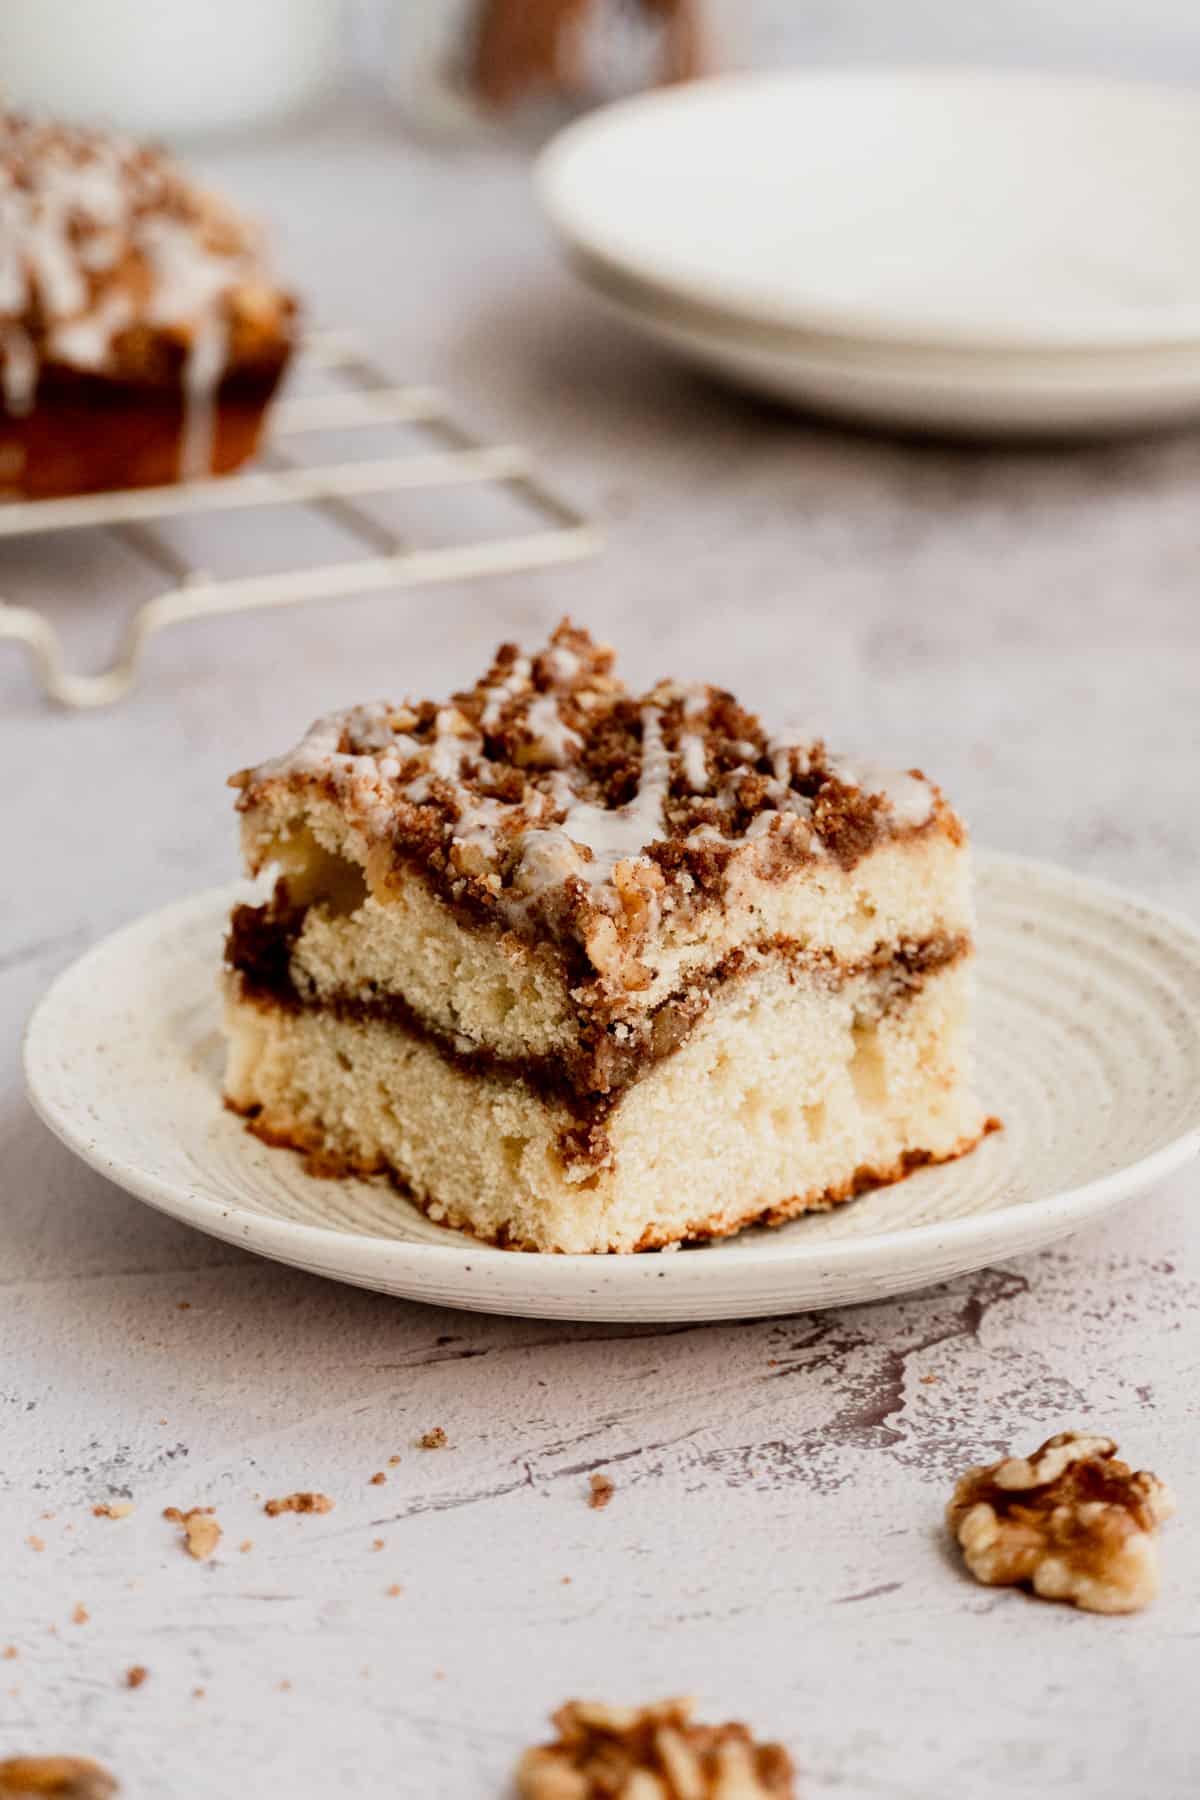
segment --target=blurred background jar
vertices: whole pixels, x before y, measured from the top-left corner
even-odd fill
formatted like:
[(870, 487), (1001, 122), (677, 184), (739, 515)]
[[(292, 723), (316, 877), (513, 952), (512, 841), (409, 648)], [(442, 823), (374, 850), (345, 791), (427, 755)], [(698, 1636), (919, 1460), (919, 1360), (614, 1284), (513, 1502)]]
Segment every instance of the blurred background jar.
[(343, 0), (0, 0), (0, 64), (6, 103), (20, 109), (171, 139), (271, 125), (313, 105), (337, 84), (346, 58)]
[(360, 14), (368, 60), (380, 69), (384, 86), (411, 125), (421, 131), (470, 133), (508, 123), (534, 133), (559, 123), (572, 112), (659, 84), (690, 80), (728, 65), (727, 43), (738, 35), (734, 26), (744, 0), (366, 0)]

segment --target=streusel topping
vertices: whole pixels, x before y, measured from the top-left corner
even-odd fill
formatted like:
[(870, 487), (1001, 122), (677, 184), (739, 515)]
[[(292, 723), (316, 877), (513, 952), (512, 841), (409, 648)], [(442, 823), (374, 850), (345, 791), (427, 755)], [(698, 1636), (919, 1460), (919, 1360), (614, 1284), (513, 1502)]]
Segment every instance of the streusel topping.
[(642, 697), (631, 696), (613, 673), (613, 653), (564, 621), (537, 655), (504, 644), (483, 679), (442, 706), (430, 702), (363, 705), (319, 719), (291, 753), (231, 778), (249, 812), (281, 791), (319, 790), (331, 795), (367, 845), (421, 864), (444, 891), (520, 927), (534, 919), (555, 934), (586, 941), (598, 920), (615, 920), (631, 934), (688, 897), (719, 894), (734, 858), (749, 858), (759, 877), (782, 878), (802, 863), (831, 858), (848, 868), (883, 838), (916, 831), (936, 820), (960, 830), (936, 788), (918, 772), (895, 773), (838, 758), (797, 731), (771, 736), (757, 717), (720, 688), (662, 681)]

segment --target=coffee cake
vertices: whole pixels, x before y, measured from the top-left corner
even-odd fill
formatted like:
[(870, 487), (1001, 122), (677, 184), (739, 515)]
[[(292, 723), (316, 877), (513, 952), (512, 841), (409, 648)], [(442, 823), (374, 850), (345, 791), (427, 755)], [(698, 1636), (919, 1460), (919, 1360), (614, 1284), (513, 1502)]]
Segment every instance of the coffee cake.
[(574, 1252), (646, 1250), (784, 1220), (969, 1151), (987, 1127), (969, 1072), (972, 901), (965, 829), (931, 781), (835, 756), (797, 730), (773, 735), (723, 689), (665, 681), (636, 698), (615, 677), (611, 652), (565, 622), (536, 655), (504, 645), (484, 678), (446, 703), (370, 704), (320, 719), (291, 753), (236, 775), (247, 868), (277, 874), (270, 900), (234, 910), (227, 946), (227, 1100), (265, 1140), (302, 1149), (321, 1173), (388, 1172), (435, 1220), (514, 1249)]
[(265, 411), (292, 351), (295, 306), (269, 274), (258, 231), (218, 197), (198, 186), (167, 153), (118, 135), (0, 114), (0, 495), (36, 498), (166, 483), (230, 471), (254, 451)]

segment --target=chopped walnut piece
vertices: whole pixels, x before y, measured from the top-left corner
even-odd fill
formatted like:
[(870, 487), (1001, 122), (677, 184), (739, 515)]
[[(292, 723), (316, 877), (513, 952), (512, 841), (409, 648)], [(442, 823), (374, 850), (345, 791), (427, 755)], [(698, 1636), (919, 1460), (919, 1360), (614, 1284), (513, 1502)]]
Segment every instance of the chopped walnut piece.
[(101, 1765), (89, 1759), (70, 1756), (19, 1756), (0, 1761), (0, 1795), (5, 1800), (19, 1800), (33, 1796), (53, 1797), (57, 1800), (107, 1800), (118, 1792), (118, 1783)]
[(1067, 1431), (1049, 1438), (1030, 1458), (1012, 1457), (965, 1472), (947, 1508), (947, 1520), (974, 1578), (987, 1585), (1029, 1585), (1039, 1597), (1068, 1601), (1085, 1610), (1108, 1614), (1138, 1611), (1153, 1599), (1158, 1589), (1158, 1556), (1152, 1533), (1176, 1508), (1171, 1490), (1155, 1476), (1116, 1460), (1114, 1440)]
[(287, 1512), (300, 1513), (327, 1513), (333, 1509), (334, 1503), (332, 1499), (323, 1494), (311, 1491), (298, 1491), (284, 1497), (269, 1499), (264, 1503), (264, 1512), (273, 1517)]
[(642, 1708), (623, 1708), (578, 1701), (568, 1702), (552, 1716), (559, 1733), (557, 1741), (527, 1750), (516, 1769), (517, 1790), (522, 1800), (794, 1800), (793, 1767), (787, 1752), (779, 1744), (756, 1744), (745, 1726), (737, 1722), (714, 1727), (691, 1723), (692, 1702), (674, 1698)]
[(608, 1476), (601, 1473), (592, 1473), (589, 1479), (590, 1489), (588, 1503), (592, 1509), (599, 1510), (608, 1506), (615, 1491), (615, 1483)]
[(182, 1526), (185, 1536), (185, 1546), (191, 1556), (198, 1560), (205, 1560), (213, 1554), (222, 1535), (221, 1527), (213, 1516), (213, 1507), (194, 1507), (185, 1512), (175, 1507), (164, 1508), (164, 1519)]

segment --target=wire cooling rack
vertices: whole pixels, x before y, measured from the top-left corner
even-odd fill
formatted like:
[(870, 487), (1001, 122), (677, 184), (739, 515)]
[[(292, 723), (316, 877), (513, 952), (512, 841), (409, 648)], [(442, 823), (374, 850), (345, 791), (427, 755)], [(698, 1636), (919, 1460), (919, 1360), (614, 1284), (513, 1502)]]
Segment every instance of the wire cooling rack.
[[(515, 445), (483, 443), (453, 419), (442, 396), (432, 388), (394, 385), (346, 333), (321, 332), (306, 339), (299, 369), (324, 374), (331, 391), (282, 399), (273, 407), (263, 464), (244, 473), (162, 487), (56, 499), (0, 504), (0, 540), (96, 528), (112, 534), (172, 584), (130, 613), (111, 666), (95, 674), (68, 671), (60, 634), (43, 612), (0, 598), (0, 638), (24, 644), (45, 694), (69, 708), (110, 705), (133, 686), (146, 645), (154, 635), (176, 623), (216, 615), (548, 566), (587, 557), (600, 547), (601, 535), (582, 514), (545, 484), (527, 453)], [(214, 578), (181, 553), (155, 526), (188, 517), (279, 506), (315, 509), (349, 535), (366, 554), (317, 566), (288, 567), (261, 574)], [(520, 505), (533, 529), (421, 547), (374, 516), (360, 503), (417, 490), (446, 489), (481, 484), (499, 485)], [(388, 426), (419, 428), (420, 449), (304, 467), (288, 454), (306, 436)]]

